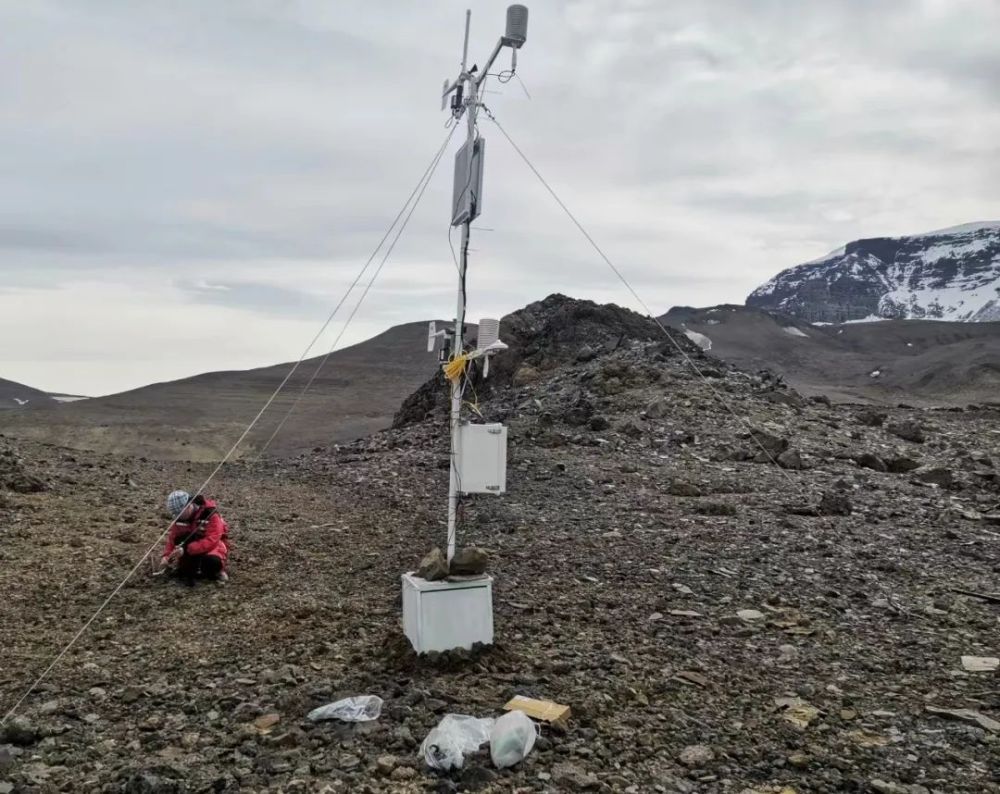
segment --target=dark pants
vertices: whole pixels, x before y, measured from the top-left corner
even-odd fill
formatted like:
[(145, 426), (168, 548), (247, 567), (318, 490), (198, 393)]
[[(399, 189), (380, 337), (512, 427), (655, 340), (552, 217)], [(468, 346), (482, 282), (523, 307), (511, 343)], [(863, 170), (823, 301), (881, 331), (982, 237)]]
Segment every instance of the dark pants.
[(180, 580), (189, 585), (193, 585), (196, 579), (216, 579), (222, 570), (222, 560), (217, 557), (209, 555), (191, 555), (185, 554), (178, 559), (177, 575)]

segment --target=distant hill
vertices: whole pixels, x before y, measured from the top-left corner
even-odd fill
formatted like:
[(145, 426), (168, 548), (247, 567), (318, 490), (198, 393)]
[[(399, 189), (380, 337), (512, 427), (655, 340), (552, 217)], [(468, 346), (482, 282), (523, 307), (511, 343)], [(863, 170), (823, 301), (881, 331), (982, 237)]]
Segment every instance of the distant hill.
[(747, 307), (780, 312), (811, 322), (840, 322), (868, 318), (968, 321), (1000, 321), (1000, 222), (979, 222), (907, 237), (859, 239), (817, 260), (787, 269), (752, 292), (746, 300)]
[[(171, 459), (215, 460), (227, 451), (291, 368), (291, 362), (252, 370), (211, 372), (175, 381), (151, 385), (115, 395), (59, 404), (50, 398), (44, 410), (5, 413), (0, 420), (0, 433), (84, 449)], [(437, 356), (426, 352), (427, 323), (410, 323), (392, 328), (367, 341), (334, 353), (271, 447), (268, 454), (289, 454), (316, 446), (348, 441), (389, 426), (403, 399), (428, 379), (437, 365)], [(322, 357), (305, 360), (240, 450), (242, 457), (264, 444), (312, 374)]]
[(705, 309), (673, 308), (661, 319), (680, 329), (716, 356), (748, 370), (768, 369), (783, 376), (793, 386), (806, 395), (825, 394), (836, 400), (894, 404), (901, 402), (924, 406), (1000, 402), (1000, 322), (973, 323), (918, 320), (895, 320), (815, 326), (789, 316), (745, 307), (728, 305)]
[(49, 405), (54, 405), (56, 401), (45, 392), (16, 382), (0, 378), (0, 410), (14, 410), (22, 408)]

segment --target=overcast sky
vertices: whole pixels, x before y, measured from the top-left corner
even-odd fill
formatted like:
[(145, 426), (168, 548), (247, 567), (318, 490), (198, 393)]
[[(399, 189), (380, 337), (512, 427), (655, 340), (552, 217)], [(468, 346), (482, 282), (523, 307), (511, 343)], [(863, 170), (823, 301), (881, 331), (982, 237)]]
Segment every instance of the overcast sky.
[[(0, 376), (44, 389), (96, 395), (204, 371), (294, 360), (360, 268), (446, 134), (438, 100), (441, 83), (457, 73), (466, 0), (118, 0), (0, 0), (3, 58), (0, 89)], [(773, 0), (548, 0), (532, 5), (528, 39), (517, 64), (524, 84), (491, 82), (484, 100), (653, 309), (743, 301), (749, 291), (777, 272), (860, 237), (906, 234), (996, 217), (1000, 174), (1000, 4), (994, 0), (837, 0), (807, 3)], [(488, 142), (484, 212), (473, 235), (469, 318), (500, 315), (555, 291), (632, 306), (631, 299), (485, 118), (480, 127)], [(455, 137), (409, 227), (344, 339), (356, 342), (393, 324), (454, 314), (454, 268), (446, 241)], [(481, 63), (503, 29), (505, 2), (474, 3), (470, 53)], [(341, 325), (337, 320), (315, 351), (324, 352)]]

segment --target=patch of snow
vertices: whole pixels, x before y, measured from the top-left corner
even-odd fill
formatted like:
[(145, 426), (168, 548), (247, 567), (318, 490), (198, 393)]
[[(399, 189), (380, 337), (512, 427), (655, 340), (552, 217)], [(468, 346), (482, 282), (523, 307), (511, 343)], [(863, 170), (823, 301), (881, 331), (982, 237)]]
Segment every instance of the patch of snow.
[(839, 325), (870, 323), (884, 321), (888, 318), (876, 315), (869, 315), (864, 318), (845, 321)]
[(985, 250), (989, 247), (989, 241), (982, 239), (974, 239), (965, 242), (933, 245), (928, 247), (920, 254), (920, 258), (927, 263), (932, 263), (944, 258), (958, 259)]
[(697, 332), (689, 330), (685, 330), (685, 334), (689, 340), (690, 340), (700, 347), (701, 349), (707, 351), (712, 349), (712, 341), (706, 336)]
[(19, 406), (23, 406), (29, 403), (31, 398), (27, 399), (21, 399), (14, 397), (13, 399)]
[(786, 333), (792, 336), (799, 337), (803, 337), (808, 338), (808, 335), (796, 327), (794, 326), (788, 326), (781, 329)]
[(61, 395), (51, 395), (51, 398), (57, 402), (62, 403), (68, 403), (90, 399), (85, 396)]
[(872, 371), (869, 375), (870, 378), (878, 378), (881, 374), (881, 369), (877, 369)]
[(913, 343), (911, 342), (907, 342), (906, 345), (908, 347), (913, 347)]
[[(996, 300), (990, 300), (978, 311), (974, 318), (977, 322), (987, 322), (1000, 321), (1000, 301)], [(998, 287), (998, 292), (1000, 292), (1000, 287)]]
[(990, 284), (984, 284), (981, 273), (978, 278), (967, 278), (957, 277), (945, 287), (938, 287), (923, 283), (912, 284), (906, 280), (901, 280), (899, 286), (883, 295), (878, 308), (888, 313), (901, 309), (906, 319), (936, 319), (962, 321), (977, 319), (977, 315), (989, 305), (993, 299), (983, 288)]
[(834, 325), (834, 323), (830, 322), (818, 321), (816, 321), (809, 324), (818, 327)]

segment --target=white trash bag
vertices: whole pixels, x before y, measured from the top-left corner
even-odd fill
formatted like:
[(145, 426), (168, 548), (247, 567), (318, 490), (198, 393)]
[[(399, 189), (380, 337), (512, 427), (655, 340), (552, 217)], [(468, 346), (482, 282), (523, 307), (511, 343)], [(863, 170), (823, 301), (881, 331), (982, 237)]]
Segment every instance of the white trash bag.
[(493, 763), (497, 768), (504, 768), (516, 765), (530, 753), (535, 743), (538, 732), (536, 725), (523, 711), (514, 710), (505, 714), (496, 721), (490, 736), (490, 752)]
[(366, 695), (346, 698), (312, 710), (307, 716), (309, 721), (337, 720), (348, 722), (363, 722), (375, 720), (380, 716), (383, 700), (376, 696)]
[(429, 767), (445, 771), (462, 768), (466, 754), (477, 751), (482, 744), (490, 741), (491, 732), (496, 721), (492, 718), (477, 718), (465, 715), (447, 714), (441, 720), (437, 726), (430, 731), (421, 746), (420, 752)]

